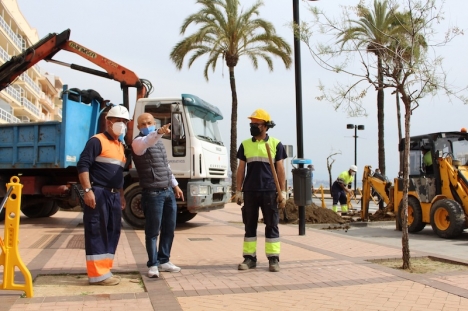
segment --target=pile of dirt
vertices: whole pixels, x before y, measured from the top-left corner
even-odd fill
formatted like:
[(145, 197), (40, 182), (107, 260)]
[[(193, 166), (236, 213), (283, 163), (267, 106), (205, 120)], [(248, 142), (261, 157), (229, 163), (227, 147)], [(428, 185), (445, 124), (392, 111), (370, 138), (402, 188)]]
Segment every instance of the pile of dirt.
[(372, 221), (391, 221), (395, 220), (395, 215), (393, 214), (388, 213), (386, 210), (382, 210), (378, 209), (374, 214), (370, 214), (369, 216), (369, 220)]
[[(322, 224), (343, 224), (349, 222), (341, 217), (335, 212), (329, 209), (318, 206), (313, 203), (305, 207), (305, 223)], [(294, 199), (288, 199), (286, 206), (284, 210), (280, 210), (279, 215), (280, 219), (280, 223), (291, 223), (293, 224), (298, 222), (298, 206), (294, 204)]]

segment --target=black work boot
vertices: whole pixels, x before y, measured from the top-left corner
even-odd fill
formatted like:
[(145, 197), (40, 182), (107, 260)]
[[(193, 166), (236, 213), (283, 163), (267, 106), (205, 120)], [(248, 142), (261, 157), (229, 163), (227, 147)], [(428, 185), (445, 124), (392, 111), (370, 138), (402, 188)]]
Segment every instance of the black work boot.
[(238, 270), (246, 270), (251, 269), (256, 267), (256, 262), (250, 258), (245, 258), (243, 262), (242, 263), (238, 265)]
[(279, 259), (275, 257), (271, 257), (270, 259), (269, 257), (269, 271), (272, 272), (278, 272), (280, 271), (279, 260)]

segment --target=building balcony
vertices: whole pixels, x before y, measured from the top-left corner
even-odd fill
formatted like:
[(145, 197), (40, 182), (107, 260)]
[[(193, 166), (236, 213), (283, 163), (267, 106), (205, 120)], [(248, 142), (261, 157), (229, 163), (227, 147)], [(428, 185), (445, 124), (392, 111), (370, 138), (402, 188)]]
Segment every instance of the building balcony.
[(6, 22), (2, 16), (0, 16), (0, 29), (2, 29), (21, 52), (25, 47), (25, 43), (24, 39), (21, 38), (21, 36), (17, 35)]
[(51, 99), (43, 92), (42, 91), (40, 96), (39, 101), (42, 105), (46, 106), (46, 108), (50, 111), (54, 110), (54, 105)]
[(13, 108), (20, 107), (21, 107), (21, 94), (19, 90), (12, 86), (8, 86), (3, 90), (1, 91), (4, 96), (9, 99), (8, 101), (11, 105)]
[(9, 123), (21, 123), (20, 119), (16, 117), (10, 113), (1, 108), (0, 109), (0, 123), (4, 124)]
[(40, 109), (24, 97), (23, 98), (22, 96), (21, 101), (22, 106), (19, 108), (15, 108), (15, 112), (14, 110), (16, 116), (28, 117), (30, 120), (35, 121), (39, 120), (41, 112)]
[(59, 107), (55, 108), (54, 119), (57, 121), (62, 121), (62, 108), (57, 108)]
[(11, 59), (10, 58), (9, 54), (1, 47), (0, 48), (0, 59), (4, 60), (3, 61), (3, 63), (4, 63)]
[(30, 89), (34, 91), (34, 93), (38, 95), (42, 92), (40, 87), (31, 79), (27, 73), (23, 73), (22, 75), (21, 73), (21, 77), (24, 82), (26, 82), (26, 85), (30, 87)]

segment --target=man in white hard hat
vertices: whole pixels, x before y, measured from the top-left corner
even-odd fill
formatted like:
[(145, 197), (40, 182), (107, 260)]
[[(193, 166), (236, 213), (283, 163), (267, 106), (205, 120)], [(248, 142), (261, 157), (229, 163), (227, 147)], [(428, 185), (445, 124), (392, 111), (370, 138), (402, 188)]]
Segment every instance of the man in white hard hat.
[(339, 201), (341, 208), (341, 215), (346, 215), (348, 211), (347, 198), (347, 193), (352, 192), (351, 188), (354, 177), (357, 171), (357, 165), (352, 165), (348, 170), (341, 173), (333, 184), (331, 189), (332, 199), (333, 197), (332, 209), (335, 213), (339, 210), (337, 205)]
[(125, 207), (125, 201), (123, 193), (123, 171), (126, 161), (123, 144), (117, 139), (126, 132), (126, 124), (130, 119), (128, 110), (123, 106), (118, 105), (111, 108), (108, 112), (106, 118), (106, 131), (90, 138), (80, 156), (77, 166), (80, 182), (84, 190), (83, 220), (85, 240), (86, 262), (88, 278), (91, 285), (113, 286), (120, 283), (120, 277), (112, 274), (111, 270), (121, 231), (121, 219), (122, 211)]

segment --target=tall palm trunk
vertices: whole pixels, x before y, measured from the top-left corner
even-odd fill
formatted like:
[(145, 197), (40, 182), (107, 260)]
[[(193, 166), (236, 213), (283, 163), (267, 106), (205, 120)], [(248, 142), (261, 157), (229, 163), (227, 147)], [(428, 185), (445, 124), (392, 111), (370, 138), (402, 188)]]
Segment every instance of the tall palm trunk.
[(383, 79), (383, 75), (382, 60), (380, 55), (377, 55), (378, 65), (378, 82), (377, 105), (378, 129), (378, 157), (379, 167), (383, 175), (386, 175), (385, 155), (384, 132), (384, 100)]
[[(231, 187), (234, 195), (236, 191), (237, 181), (236, 175), (238, 166), (237, 163), (237, 119), (238, 115), (237, 114), (238, 106), (236, 86), (235, 79), (234, 71), (234, 67), (229, 67), (230, 84), (232, 96), (232, 101), (231, 124), (231, 128), (230, 151), (230, 164), (232, 176), (232, 183)], [(242, 189), (238, 189), (239, 191)]]

